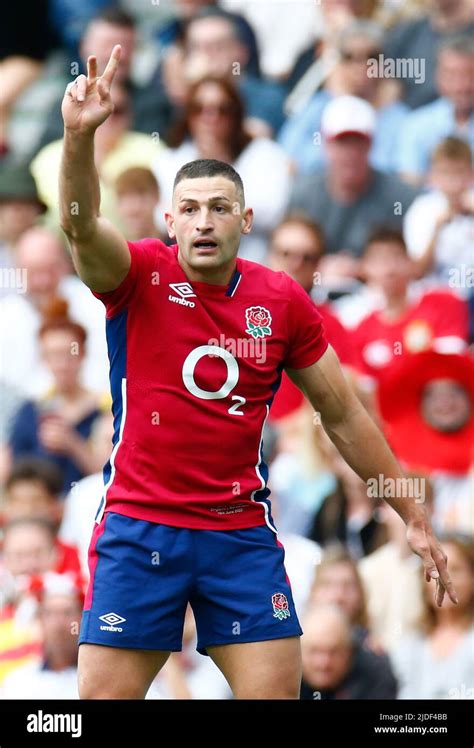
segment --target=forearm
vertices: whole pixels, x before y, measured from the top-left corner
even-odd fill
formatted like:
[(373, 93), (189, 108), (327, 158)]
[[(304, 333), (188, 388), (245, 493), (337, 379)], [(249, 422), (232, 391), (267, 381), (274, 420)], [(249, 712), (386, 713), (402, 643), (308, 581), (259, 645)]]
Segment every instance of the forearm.
[(78, 133), (65, 128), (63, 144), (63, 149), (59, 180), (61, 225), (66, 234), (73, 238), (88, 235), (94, 230), (100, 209), (100, 192), (99, 179), (94, 160), (94, 132), (86, 133)]
[[(406, 480), (405, 476), (382, 434), (361, 404), (355, 402), (340, 421), (330, 424), (324, 424), (325, 430), (345, 460), (366, 483), (372, 479), (377, 487), (388, 485), (385, 480), (390, 479), (395, 487), (400, 486), (400, 479)], [(402, 495), (391, 496), (396, 490), (385, 492), (384, 498), (402, 518), (406, 523), (424, 515), (424, 511), (409, 490), (409, 484), (405, 484)], [(382, 483), (378, 482), (382, 476)]]

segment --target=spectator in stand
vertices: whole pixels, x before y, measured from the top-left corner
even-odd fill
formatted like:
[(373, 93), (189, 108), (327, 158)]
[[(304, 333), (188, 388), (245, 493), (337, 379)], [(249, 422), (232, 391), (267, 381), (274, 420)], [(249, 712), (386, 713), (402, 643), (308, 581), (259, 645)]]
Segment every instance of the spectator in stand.
[(386, 542), (386, 531), (379, 519), (377, 505), (372, 497), (368, 494), (367, 485), (343, 459), (326, 434), (321, 425), (317, 429), (321, 448), (331, 471), (336, 479), (336, 487), (326, 495), (315, 515), (309, 537), (324, 548), (336, 542), (344, 544), (352, 557), (356, 560), (374, 551)]
[(117, 202), (117, 208), (121, 222), (124, 227), (124, 235), (128, 241), (135, 241), (147, 237), (157, 237), (164, 241), (164, 237), (155, 224), (155, 210), (160, 197), (159, 186), (151, 170), (144, 167), (133, 167), (126, 170), (119, 175), (115, 183), (115, 190)]
[(18, 98), (40, 75), (47, 56), (55, 47), (57, 42), (52, 31), (48, 10), (48, 0), (40, 0), (28, 6), (28, 23), (25, 22), (25, 8), (19, 3), (10, 3), (2, 11), (2, 23), (0, 27), (0, 75), (2, 83), (0, 87), (0, 158), (9, 150), (8, 127), (11, 113)]
[(303, 679), (301, 689), (301, 699), (322, 700), (370, 699), (395, 699), (397, 694), (397, 684), (387, 657), (383, 655), (377, 655), (356, 642), (348, 617), (339, 607), (327, 604), (312, 607), (304, 623), (304, 633), (302, 639)]
[(242, 102), (238, 92), (230, 81), (225, 78), (207, 76), (191, 87), (182, 120), (178, 123), (168, 139), (173, 148), (162, 154), (153, 161), (154, 172), (161, 189), (162, 198), (157, 209), (156, 219), (164, 229), (163, 217), (171, 203), (173, 182), (178, 169), (187, 162), (199, 158), (213, 158), (232, 164), (241, 176), (246, 187), (246, 201), (254, 210), (254, 222), (251, 234), (242, 238), (239, 250), (240, 257), (260, 262), (264, 260), (269, 233), (283, 216), (289, 197), (291, 187), (290, 160), (281, 148), (267, 137), (250, 138), (244, 127)]
[[(218, 0), (175, 0), (172, 10), (176, 15), (158, 29), (157, 37), (160, 47), (164, 48), (167, 59), (165, 65), (168, 70), (177, 62), (182, 64), (182, 45), (185, 34), (186, 26), (195, 15), (205, 8), (220, 6), (223, 4)], [(253, 27), (244, 16), (237, 13), (232, 13), (232, 17), (239, 29), (239, 33), (244, 41), (249, 53), (249, 61), (247, 67), (248, 72), (260, 78), (259, 52)]]
[(67, 574), (61, 575), (50, 573), (45, 574), (38, 592), (39, 600), (38, 617), (42, 643), (41, 658), (16, 669), (7, 676), (0, 691), (0, 696), (5, 699), (78, 699), (77, 672), (77, 640), (83, 600), (82, 590), (79, 584)]
[(76, 548), (58, 541), (56, 528), (54, 524), (41, 516), (24, 517), (11, 520), (5, 525), (3, 535), (2, 562), (9, 575), (18, 583), (17, 588), (20, 592), (26, 590), (25, 583), (29, 584), (31, 577), (41, 575), (48, 571), (53, 571), (59, 574), (70, 573), (75, 576), (79, 577), (81, 572), (78, 554)]
[[(143, 133), (149, 136), (153, 133), (164, 133), (169, 127), (175, 115), (174, 107), (169, 100), (163, 87), (159, 87), (152, 81), (145, 84), (134, 83), (132, 71), (133, 58), (137, 44), (137, 34), (133, 17), (123, 9), (112, 6), (104, 9), (90, 20), (85, 29), (79, 47), (82, 72), (85, 72), (88, 57), (92, 55), (96, 57), (99, 74), (103, 71), (115, 44), (120, 43), (122, 48), (120, 65), (115, 77), (114, 86), (127, 88), (130, 99), (130, 130), (135, 133)], [(62, 138), (63, 124), (61, 113), (61, 103), (65, 87), (61, 87), (61, 94), (52, 105), (46, 119), (47, 125), (36, 151), (52, 142)], [(71, 75), (68, 63), (67, 80), (72, 80)]]
[(371, 103), (376, 112), (375, 128), (369, 156), (371, 165), (381, 171), (394, 171), (397, 140), (402, 123), (408, 111), (408, 107), (400, 101), (389, 101), (387, 93), (387, 79), (368, 76), (368, 61), (379, 56), (382, 48), (383, 28), (371, 21), (358, 20), (352, 23), (342, 32), (338, 46), (340, 60), (325, 82), (324, 88), (315, 93), (307, 104), (288, 118), (279, 133), (278, 140), (282, 146), (295, 161), (299, 172), (303, 174), (322, 169), (327, 161), (324, 145), (321, 139), (321, 117), (326, 104), (334, 97), (340, 95), (349, 95), (359, 97)]
[(21, 278), (26, 277), (27, 281), (23, 289), (0, 300), (0, 350), (9, 354), (3, 356), (0, 371), (0, 383), (26, 397), (42, 397), (52, 384), (52, 375), (41, 360), (38, 332), (43, 320), (43, 312), (58, 296), (68, 301), (70, 317), (87, 330), (88, 345), (83, 368), (83, 385), (95, 391), (108, 393), (109, 387), (103, 306), (90, 293), (76, 276), (70, 274), (71, 268), (63, 246), (55, 234), (43, 227), (36, 227), (24, 232), (17, 244), (16, 253), (16, 266)]
[(339, 60), (337, 49), (340, 34), (357, 19), (368, 19), (372, 17), (379, 0), (328, 0), (321, 4), (322, 22), (322, 27), (316, 29), (316, 39), (298, 58), (288, 80), (288, 87), (292, 92), (289, 98), (285, 103), (285, 107), (292, 113), (299, 108), (302, 110), (311, 96), (324, 82), (327, 76), (331, 74)]
[(421, 85), (415, 77), (405, 76), (401, 82), (403, 89), (403, 100), (413, 109), (432, 102), (437, 97), (437, 88), (435, 76), (436, 63), (440, 45), (453, 34), (473, 35), (474, 31), (474, 15), (471, 0), (429, 0), (424, 3), (426, 14), (420, 17), (397, 24), (389, 31), (384, 52), (385, 56), (392, 59), (418, 59), (424, 61), (424, 73), (425, 79)]
[(200, 11), (191, 18), (187, 25), (181, 59), (174, 57), (163, 71), (163, 77), (170, 96), (173, 96), (178, 105), (183, 105), (187, 99), (189, 85), (205, 76), (228, 77), (237, 87), (244, 105), (246, 129), (254, 136), (262, 136), (271, 137), (277, 133), (283, 122), (283, 112), (284, 90), (283, 86), (257, 77), (248, 70), (250, 54), (247, 38), (242, 33), (239, 18), (217, 7), (211, 6)]
[[(403, 522), (397, 513), (383, 501), (379, 509), (379, 516), (385, 527), (388, 535), (388, 541), (379, 548), (359, 561), (358, 566), (366, 597), (370, 630), (386, 651), (391, 653), (398, 644), (401, 638), (414, 630), (422, 611), (422, 579), (418, 572), (420, 567), (417, 558), (410, 553)], [(408, 475), (408, 477), (419, 480), (424, 490), (423, 500), (429, 512), (432, 511), (432, 490), (429, 480), (423, 476)]]
[(397, 152), (397, 169), (404, 179), (420, 185), (428, 171), (433, 151), (442, 140), (449, 136), (459, 136), (470, 144), (471, 150), (474, 150), (474, 43), (472, 35), (451, 38), (445, 41), (440, 48), (437, 66), (437, 85), (439, 96), (434, 101), (419, 108), (406, 117), (401, 130)]
[(474, 546), (473, 541), (449, 535), (442, 542), (443, 548), (448, 555), (451, 578), (456, 589), (459, 602), (455, 606), (450, 600), (441, 607), (437, 606), (427, 583), (423, 581), (424, 610), (418, 631), (404, 638), (392, 656), (392, 663), (400, 684), (399, 699), (472, 699), (474, 694)]
[[(95, 142), (95, 158), (100, 178), (101, 202), (101, 213), (117, 225), (121, 226), (114, 193), (114, 183), (118, 176), (127, 168), (140, 166), (148, 168), (153, 160), (164, 152), (164, 148), (157, 133), (150, 132), (146, 135), (142, 133), (131, 131), (132, 115), (129, 90), (122, 84), (114, 83), (114, 111), (97, 131)], [(62, 138), (48, 144), (36, 155), (31, 164), (31, 170), (36, 182), (39, 194), (48, 207), (48, 221), (56, 226), (60, 223), (59, 216), (59, 169), (62, 156), (63, 143)]]
[(321, 562), (317, 568), (310, 595), (309, 607), (325, 604), (335, 605), (346, 614), (353, 628), (354, 637), (359, 643), (368, 645), (369, 629), (367, 609), (364, 590), (356, 563), (344, 546), (334, 545), (326, 548)]
[(428, 183), (433, 189), (427, 193), (416, 198), (406, 214), (404, 225), (404, 235), (408, 251), (415, 263), (417, 271), (429, 285), (447, 285), (457, 290), (460, 294), (467, 296), (470, 292), (467, 276), (474, 257), (474, 192), (472, 158), (472, 152), (468, 144), (459, 138), (450, 137), (438, 144), (433, 153)]
[[(272, 270), (285, 272), (300, 284), (305, 291), (311, 295), (313, 291), (322, 295), (321, 281), (325, 272), (319, 272), (319, 267), (323, 268), (325, 247), (322, 228), (304, 215), (294, 213), (284, 218), (273, 231), (270, 238), (266, 263)], [(329, 303), (318, 303), (317, 307), (323, 319), (326, 336), (338, 355), (341, 362), (346, 368), (355, 366), (355, 351), (350, 337), (333, 312)], [(302, 392), (292, 382), (284, 372), (280, 387), (275, 396), (270, 413), (270, 419), (274, 422), (301, 407), (304, 399)]]
[[(94, 521), (108, 478), (108, 472), (104, 475), (101, 471), (85, 477), (72, 487), (64, 502), (63, 518), (59, 532), (60, 539), (65, 543), (73, 545), (78, 548), (84, 577), (88, 578), (89, 573), (88, 564), (88, 552)], [(110, 411), (102, 412), (94, 423), (91, 435), (91, 447), (98, 465), (104, 466), (105, 471), (110, 469), (109, 461), (112, 450), (112, 441), (114, 432), (112, 415)]]
[(347, 259), (340, 253), (356, 257), (361, 255), (368, 236), (374, 223), (390, 221), (401, 227), (403, 215), (417, 194), (415, 189), (402, 183), (396, 176), (382, 173), (372, 169), (369, 163), (369, 153), (375, 128), (375, 111), (369, 103), (356, 97), (341, 96), (332, 100), (326, 105), (322, 117), (322, 131), (329, 164), (324, 172), (297, 176), (289, 208), (303, 211), (312, 219), (324, 226), (328, 252), (339, 254), (332, 260), (336, 270), (339, 265), (341, 275), (356, 275), (357, 269), (354, 263), (347, 265)]
[(0, 164), (0, 271), (7, 274), (1, 276), (3, 281), (0, 286), (0, 298), (18, 289), (18, 283), (9, 282), (10, 276), (16, 281), (16, 247), (21, 237), (26, 231), (34, 226), (38, 219), (46, 210), (46, 206), (39, 198), (34, 180), (27, 166), (20, 164)]
[(410, 298), (409, 287), (416, 274), (413, 263), (408, 256), (402, 233), (389, 227), (382, 227), (375, 230), (369, 238), (362, 260), (361, 272), (365, 277), (369, 286), (381, 299), (380, 308), (366, 316), (354, 331), (353, 342), (360, 358), (360, 370), (376, 381), (384, 369), (392, 365), (395, 359), (402, 355), (430, 349), (445, 353), (459, 353), (468, 346), (468, 312), (466, 302), (450, 291), (442, 289), (424, 293), (418, 298)]
[(94, 424), (100, 413), (101, 397), (80, 384), (80, 374), (85, 355), (86, 331), (82, 326), (67, 317), (67, 305), (62, 299), (45, 312), (45, 320), (38, 332), (42, 357), (51, 373), (53, 380), (53, 389), (41, 400), (25, 402), (14, 417), (9, 442), (14, 460), (29, 455), (34, 455), (53, 461), (61, 471), (63, 480), (63, 493), (65, 493), (83, 477), (95, 472), (100, 468), (92, 451), (89, 439)]
[(254, 30), (258, 42), (260, 67), (263, 76), (280, 81), (286, 81), (300, 53), (305, 50), (308, 44), (314, 41), (315, 31), (322, 28), (321, 7), (316, 3), (300, 3), (296, 13), (293, 0), (278, 0), (278, 12), (265, 0), (220, 0), (220, 5), (227, 10), (234, 12), (241, 12), (251, 25)]
[(3, 501), (0, 507), (0, 526), (17, 519), (34, 518), (46, 520), (58, 528), (61, 521), (63, 504), (61, 499), (62, 483), (62, 475), (60, 470), (54, 463), (38, 458), (24, 458), (16, 462), (6, 479), (3, 495)]
[(381, 375), (378, 390), (378, 401), (387, 439), (404, 468), (430, 476), (433, 488), (433, 526), (440, 533), (455, 532), (474, 535), (474, 514), (472, 510), (472, 445), (474, 441), (474, 359), (468, 355), (441, 354), (433, 350), (402, 357)]

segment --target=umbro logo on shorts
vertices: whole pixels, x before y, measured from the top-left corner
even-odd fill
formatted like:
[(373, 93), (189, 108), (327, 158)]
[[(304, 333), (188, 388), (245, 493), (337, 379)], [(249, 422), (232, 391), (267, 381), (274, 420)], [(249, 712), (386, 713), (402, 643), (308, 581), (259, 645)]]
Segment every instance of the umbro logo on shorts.
[(116, 624), (120, 624), (123, 623), (127, 620), (115, 613), (112, 612), (99, 617), (99, 620), (103, 621), (109, 625), (104, 626), (100, 626), (100, 630), (117, 632), (121, 632), (124, 630)]
[(180, 305), (190, 307), (195, 307), (195, 302), (187, 300), (191, 297), (195, 297), (196, 296), (190, 283), (184, 282), (179, 283), (170, 283), (169, 286), (178, 296), (170, 294), (168, 297), (169, 300)]

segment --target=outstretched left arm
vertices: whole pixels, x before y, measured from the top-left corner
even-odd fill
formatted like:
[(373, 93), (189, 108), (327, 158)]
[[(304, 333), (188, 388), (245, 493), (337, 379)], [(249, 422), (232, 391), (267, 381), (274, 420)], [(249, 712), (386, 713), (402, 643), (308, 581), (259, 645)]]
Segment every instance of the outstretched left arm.
[[(365, 482), (372, 478), (378, 480), (380, 475), (395, 481), (405, 477), (399, 465), (380, 431), (361, 404), (345, 379), (335, 352), (330, 346), (318, 362), (304, 369), (287, 369), (288, 375), (305, 394), (316, 411), (320, 413), (322, 425), (344, 459)], [(407, 525), (407, 540), (412, 550), (422, 558), (427, 581), (433, 578), (437, 581), (436, 602), (441, 607), (446, 591), (453, 602), (457, 603), (457, 596), (447, 570), (447, 557), (435, 536), (423, 505), (415, 502), (414, 497), (386, 496), (386, 500), (398, 513)]]

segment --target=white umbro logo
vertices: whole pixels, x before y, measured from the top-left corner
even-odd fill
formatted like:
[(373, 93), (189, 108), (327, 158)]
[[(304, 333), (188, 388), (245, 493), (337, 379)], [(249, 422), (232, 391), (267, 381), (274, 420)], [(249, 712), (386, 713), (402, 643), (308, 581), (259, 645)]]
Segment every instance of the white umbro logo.
[(196, 296), (190, 283), (184, 282), (179, 283), (170, 283), (169, 286), (178, 296), (173, 295), (169, 293), (168, 299), (173, 302), (187, 307), (195, 308), (195, 302), (187, 300), (191, 297), (196, 297)]
[(103, 621), (109, 625), (104, 626), (100, 626), (100, 630), (122, 632), (123, 629), (119, 626), (117, 624), (125, 623), (126, 619), (113, 612), (111, 612), (99, 617), (99, 620)]
[(183, 298), (195, 297), (196, 295), (193, 290), (192, 286), (189, 283), (183, 282), (181, 283), (169, 284), (170, 288), (180, 296)]

